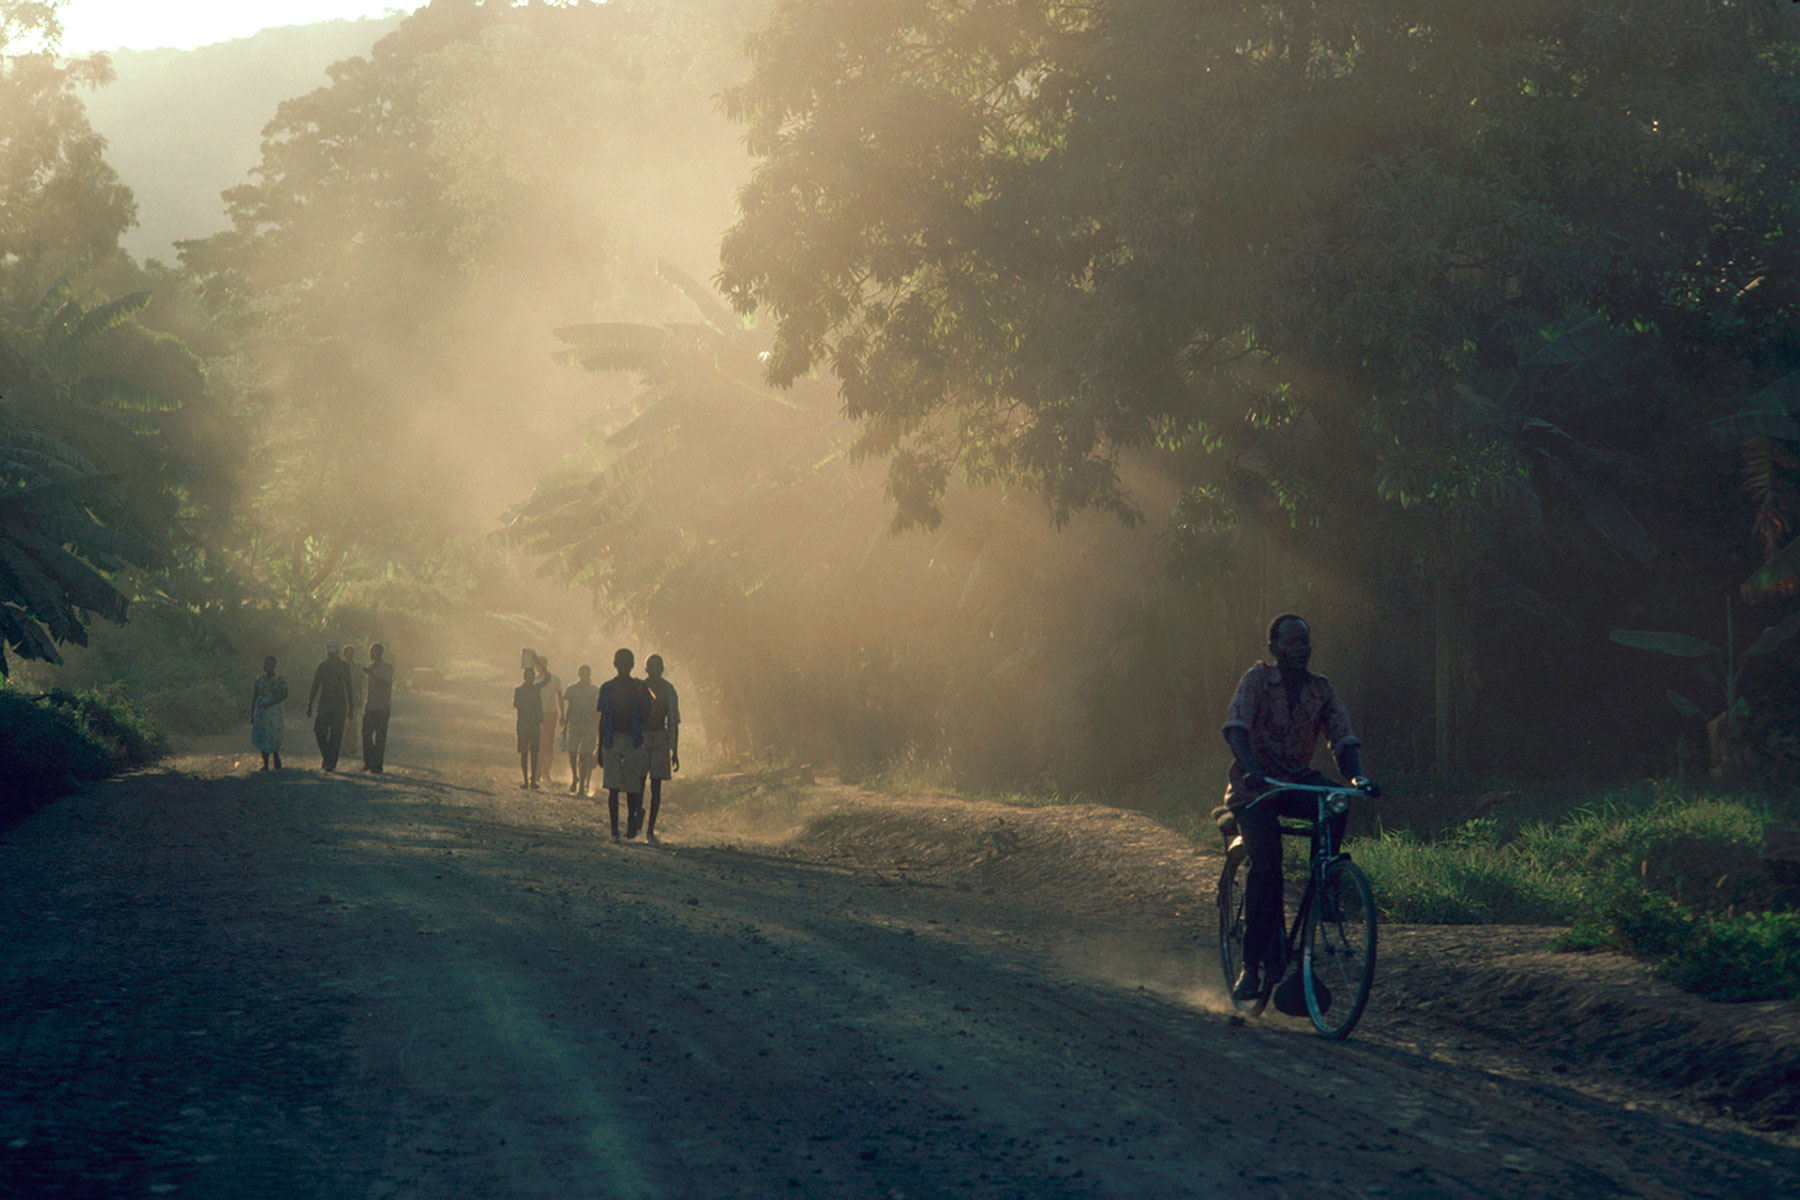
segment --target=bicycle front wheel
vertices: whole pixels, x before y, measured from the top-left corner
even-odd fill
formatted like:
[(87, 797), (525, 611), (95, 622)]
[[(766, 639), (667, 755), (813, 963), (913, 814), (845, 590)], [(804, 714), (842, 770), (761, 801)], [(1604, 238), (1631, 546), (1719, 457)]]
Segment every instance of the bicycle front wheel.
[[(1218, 885), (1219, 950), (1225, 993), (1229, 997), (1243, 965), (1243, 940), (1245, 924), (1243, 878), (1247, 863), (1247, 854), (1240, 844), (1228, 850)], [(1236, 1008), (1252, 1016), (1259, 1015), (1267, 1005), (1272, 979), (1256, 999), (1248, 1001), (1231, 1000)]]
[(1377, 916), (1372, 888), (1362, 870), (1348, 859), (1339, 859), (1326, 867), (1303, 932), (1303, 983), (1308, 1012), (1317, 1030), (1326, 1037), (1338, 1039), (1346, 1037), (1364, 1012), (1373, 982), (1377, 943)]

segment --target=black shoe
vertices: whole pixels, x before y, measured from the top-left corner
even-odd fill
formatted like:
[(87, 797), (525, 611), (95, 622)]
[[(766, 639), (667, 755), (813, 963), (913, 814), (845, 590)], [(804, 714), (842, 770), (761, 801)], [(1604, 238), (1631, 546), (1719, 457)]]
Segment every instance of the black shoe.
[(1231, 998), (1238, 1002), (1253, 1002), (1261, 997), (1262, 991), (1261, 974), (1255, 965), (1245, 965), (1231, 991)]
[(625, 835), (627, 839), (635, 839), (640, 830), (644, 819), (642, 812), (633, 812), (629, 814), (627, 827)]

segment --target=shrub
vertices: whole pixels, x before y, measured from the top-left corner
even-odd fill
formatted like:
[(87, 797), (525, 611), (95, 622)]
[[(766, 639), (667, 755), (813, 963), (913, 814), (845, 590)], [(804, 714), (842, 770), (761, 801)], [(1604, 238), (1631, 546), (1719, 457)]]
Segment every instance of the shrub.
[(1636, 810), (1615, 805), (1585, 810), (1557, 825), (1540, 825), (1521, 831), (1520, 840), (1528, 845), (1530, 853), (1561, 869), (1575, 872), (1601, 886), (1599, 902), (1610, 900), (1629, 883), (1702, 911), (1730, 912), (1770, 906), (1782, 895), (1782, 885), (1758, 858), (1764, 814), (1742, 800), (1665, 795)]
[(1700, 923), (1680, 948), (1659, 967), (1659, 973), (1684, 989), (1722, 1001), (1749, 1001), (1800, 998), (1800, 913), (1762, 913), (1723, 918)]
[(47, 706), (65, 712), (84, 729), (90, 740), (103, 748), (114, 763), (123, 766), (140, 766), (156, 760), (166, 751), (164, 735), (124, 694), (122, 686), (116, 684), (101, 688), (90, 688), (78, 693), (55, 688), (40, 700)]
[(0, 797), (0, 823), (10, 824), (61, 796), (72, 792), (81, 782), (103, 778), (115, 769), (109, 750), (67, 711), (45, 704), (38, 698), (0, 689)]

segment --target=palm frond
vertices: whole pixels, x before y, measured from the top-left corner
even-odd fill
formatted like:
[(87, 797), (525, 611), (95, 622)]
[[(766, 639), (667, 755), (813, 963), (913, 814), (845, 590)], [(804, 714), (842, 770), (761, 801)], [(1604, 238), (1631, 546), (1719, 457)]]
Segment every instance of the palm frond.
[(681, 292), (693, 306), (707, 325), (720, 335), (730, 338), (739, 332), (739, 323), (733, 313), (718, 298), (716, 293), (666, 260), (658, 260), (655, 266), (657, 276)]
[(76, 385), (75, 394), (78, 401), (91, 406), (140, 413), (165, 413), (177, 411), (182, 407), (179, 401), (166, 397), (151, 389), (122, 380), (111, 378), (83, 378)]
[(7, 539), (28, 554), (40, 571), (65, 593), (68, 602), (119, 622), (126, 621), (129, 600), (103, 576), (75, 554), (53, 541), (15, 526), (7, 530)]
[[(139, 291), (105, 302), (81, 313), (78, 318), (67, 324), (64, 331), (53, 340), (53, 348), (79, 349), (98, 336), (125, 323), (150, 303), (153, 294), (148, 291)], [(59, 324), (64, 319), (59, 313)]]
[[(27, 615), (46, 626), (55, 641), (69, 641), (79, 630), (79, 622), (71, 608), (71, 601), (64, 588), (37, 561), (38, 556), (20, 547), (8, 532), (0, 537), (0, 599), (17, 606)], [(67, 557), (67, 551), (57, 550)]]

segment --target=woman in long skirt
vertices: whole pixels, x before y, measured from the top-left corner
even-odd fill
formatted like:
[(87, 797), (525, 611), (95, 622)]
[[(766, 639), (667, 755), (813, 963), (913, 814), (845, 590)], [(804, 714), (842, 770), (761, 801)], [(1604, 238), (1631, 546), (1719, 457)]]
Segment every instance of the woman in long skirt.
[(271, 757), (276, 770), (282, 766), (280, 756), (285, 720), (285, 704), (288, 694), (288, 685), (285, 678), (276, 674), (277, 658), (270, 656), (263, 661), (263, 674), (257, 677), (254, 685), (252, 711), (252, 739), (255, 746), (262, 754), (262, 771), (271, 770)]

